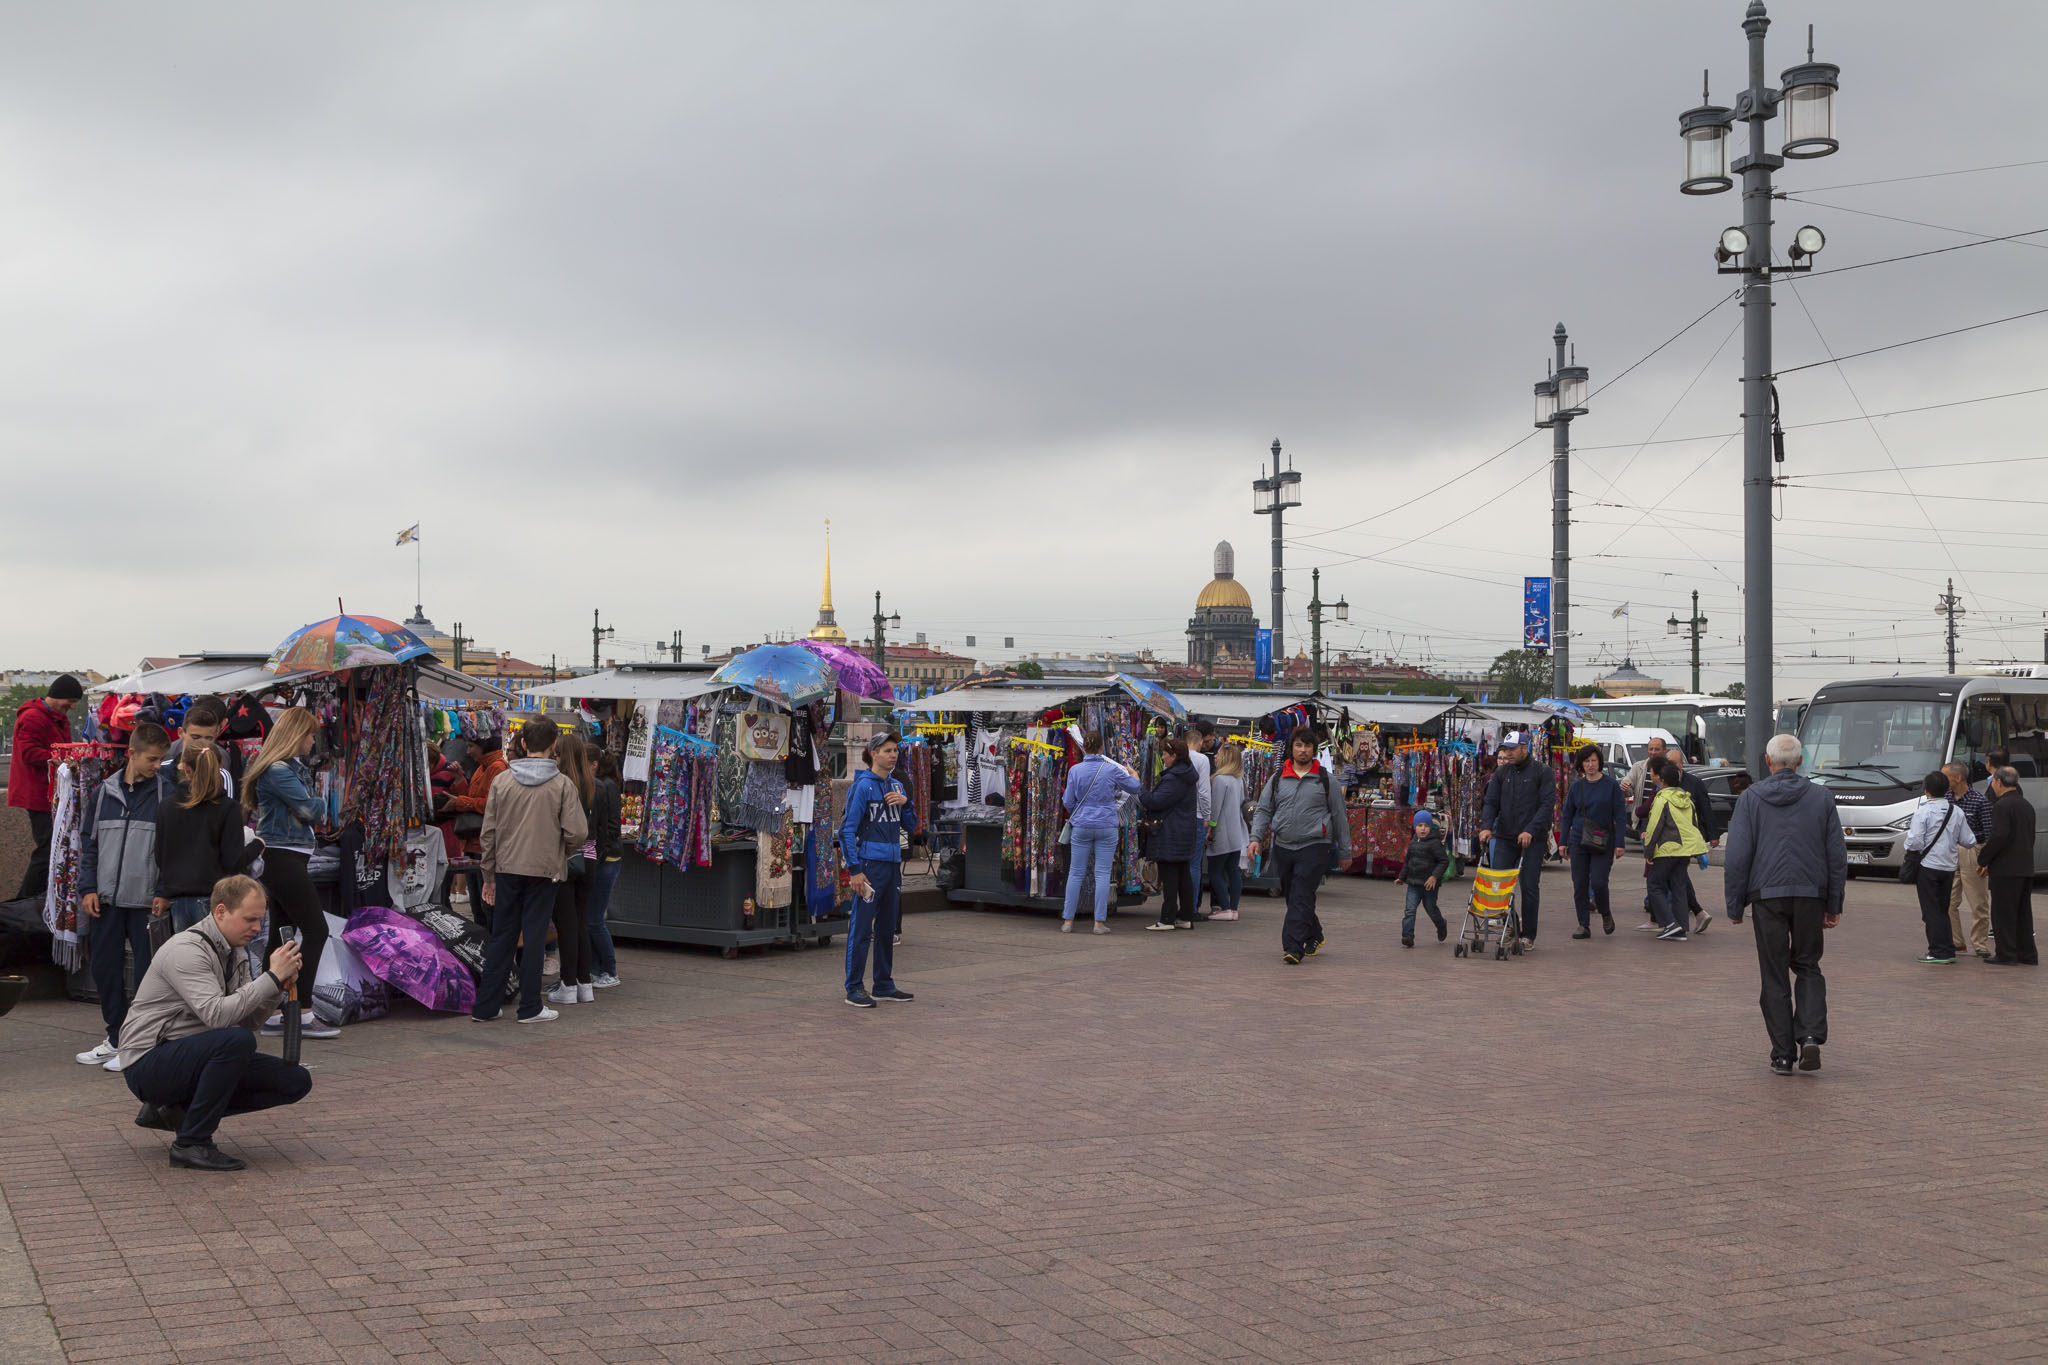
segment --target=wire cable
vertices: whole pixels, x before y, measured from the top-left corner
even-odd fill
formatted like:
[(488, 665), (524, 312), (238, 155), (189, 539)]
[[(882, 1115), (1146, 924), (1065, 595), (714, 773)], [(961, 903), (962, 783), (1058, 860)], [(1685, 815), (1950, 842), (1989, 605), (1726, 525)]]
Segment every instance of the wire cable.
[(1802, 198), (1797, 193), (1777, 196), (1783, 200), (1850, 214), (1972, 237), (1987, 243), (1994, 241), (2018, 241), (2018, 244), (2048, 250), (2048, 244), (2018, 240), (2035, 234), (2040, 230), (2002, 236), (1859, 209)]
[(2048, 165), (2048, 159), (2037, 159), (1996, 165), (1911, 175), (1861, 182), (1815, 187), (1800, 191), (1798, 193), (1816, 193), (1911, 182), (1929, 179), (1977, 174), (2009, 169)]
[[(1840, 364), (1845, 361), (1986, 328), (2017, 320), (2048, 314), (2048, 308), (2043, 308), (1929, 335), (1911, 339), (1841, 356), (1831, 356), (1826, 360), (1777, 370), (1772, 377), (1778, 377), (1814, 368)], [(1783, 282), (1791, 286), (1797, 282), (1789, 279)]]

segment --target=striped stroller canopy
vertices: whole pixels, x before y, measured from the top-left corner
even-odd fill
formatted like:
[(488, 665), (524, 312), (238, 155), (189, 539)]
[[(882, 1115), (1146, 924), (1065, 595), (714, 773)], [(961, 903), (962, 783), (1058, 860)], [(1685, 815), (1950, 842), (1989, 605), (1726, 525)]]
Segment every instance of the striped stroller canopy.
[(1513, 894), (1519, 878), (1519, 868), (1496, 869), (1488, 868), (1475, 868), (1473, 872), (1474, 879), (1471, 900), (1473, 911), (1486, 915), (1498, 915), (1507, 913), (1511, 907)]

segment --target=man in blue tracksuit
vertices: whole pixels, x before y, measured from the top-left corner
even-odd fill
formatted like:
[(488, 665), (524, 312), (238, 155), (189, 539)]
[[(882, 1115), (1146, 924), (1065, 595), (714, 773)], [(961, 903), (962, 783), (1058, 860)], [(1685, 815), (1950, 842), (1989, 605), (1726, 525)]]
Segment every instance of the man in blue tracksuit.
[[(898, 924), (902, 888), (900, 832), (917, 833), (916, 814), (902, 782), (893, 776), (899, 753), (898, 736), (886, 732), (871, 740), (865, 754), (869, 767), (855, 776), (849, 791), (839, 836), (855, 899), (847, 939), (846, 1004), (871, 1009), (878, 1000), (909, 1002), (914, 996), (895, 987), (892, 974), (892, 935)], [(871, 941), (874, 963), (872, 994), (863, 987)]]

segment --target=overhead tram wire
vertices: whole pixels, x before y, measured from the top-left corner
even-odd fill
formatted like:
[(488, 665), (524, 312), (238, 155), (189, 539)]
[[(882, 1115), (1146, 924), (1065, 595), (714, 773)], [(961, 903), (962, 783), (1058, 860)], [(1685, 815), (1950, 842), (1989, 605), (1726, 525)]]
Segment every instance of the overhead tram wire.
[[(1832, 365), (1838, 366), (1843, 362), (1994, 326), (2005, 323), (2048, 314), (2048, 308), (2042, 308), (1924, 336), (1914, 338), (1841, 356), (1830, 356), (1827, 360), (1778, 369), (1774, 377)], [(1863, 420), (1872, 421), (1870, 414), (1863, 414)]]
[[(1945, 402), (1891, 410), (1846, 418), (1828, 419), (1782, 425), (1785, 431), (1801, 430), (1946, 409), (2011, 398), (2048, 393), (2048, 385), (2032, 388)], [(1680, 444), (1722, 439), (1742, 433), (1738, 431), (1659, 439), (1639, 443), (1626, 442), (1603, 445), (1574, 446), (1575, 452), (1636, 448), (1645, 445)]]
[[(2039, 249), (2048, 249), (2048, 244), (2021, 240), (2044, 231), (2039, 229), (2013, 234), (1993, 234), (1852, 208), (1805, 198), (1802, 193), (1778, 194), (1778, 199), (1839, 212), (1976, 238), (1980, 242), (1965, 245), (1986, 244), (2005, 241)], [(1855, 267), (1842, 267), (1837, 270), (1814, 273), (1818, 275), (1836, 273)], [(1936, 254), (1930, 251), (1892, 259), (1911, 259), (1919, 255)]]
[(1818, 193), (1912, 182), (1928, 179), (1971, 175), (2011, 169), (2048, 165), (2048, 159), (2035, 159), (1987, 166), (1901, 176), (1869, 181), (1814, 187), (1803, 190), (1800, 193)]

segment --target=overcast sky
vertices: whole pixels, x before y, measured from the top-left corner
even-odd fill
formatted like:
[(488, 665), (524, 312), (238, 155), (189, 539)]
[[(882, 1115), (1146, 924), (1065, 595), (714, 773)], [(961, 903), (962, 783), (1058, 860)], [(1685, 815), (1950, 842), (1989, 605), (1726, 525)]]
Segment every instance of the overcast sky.
[[(0, 21), (0, 571), (8, 580), (0, 666), (128, 667), (143, 654), (264, 647), (335, 606), (402, 619), (414, 606), (414, 554), (394, 534), (421, 522), (427, 614), (525, 658), (588, 661), (591, 608), (618, 628), (617, 658), (672, 634), (719, 648), (812, 624), (828, 516), (841, 623), (863, 634), (877, 589), (909, 633), (1050, 651), (1150, 646), (1176, 656), (1216, 540), (1229, 539), (1264, 618), (1269, 536), (1248, 488), (1276, 436), (1303, 473), (1304, 505), (1289, 528), (1290, 650), (1313, 566), (1353, 610), (1335, 645), (1465, 666), (1519, 643), (1521, 576), (1549, 572), (1548, 432), (1440, 488), (1525, 435), (1558, 320), (1602, 386), (1727, 293), (1709, 252), (1740, 199), (1680, 197), (1677, 122), (1710, 66), (1716, 102), (1730, 101), (1743, 65), (1742, 2), (1368, 4), (431, 4), (11, 6)], [(1784, 376), (1789, 439), (1777, 593), (1783, 692), (1939, 657), (1935, 598), (1951, 574), (1968, 608), (1965, 656), (2039, 658), (2048, 605), (2048, 393), (1862, 421), (1871, 414), (2048, 386), (2048, 316)], [(1823, 269), (2048, 226), (2048, 165), (1832, 190), (1823, 188), (2048, 158), (2048, 6), (1812, 0), (1774, 6), (1770, 72), (1803, 59), (1806, 22), (1842, 73), (1841, 153), (1781, 173), (1780, 240), (1806, 221), (1827, 231)], [(1740, 471), (1737, 309), (1729, 303), (1613, 387), (1575, 427), (1575, 652), (1582, 681), (1624, 653), (1676, 683), (1682, 654), (1663, 622), (1700, 590), (1711, 685), (1740, 677)], [(1811, 280), (1778, 296), (1779, 368), (2048, 306), (2048, 235)]]

